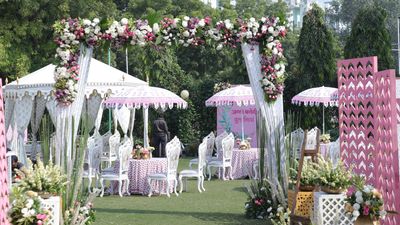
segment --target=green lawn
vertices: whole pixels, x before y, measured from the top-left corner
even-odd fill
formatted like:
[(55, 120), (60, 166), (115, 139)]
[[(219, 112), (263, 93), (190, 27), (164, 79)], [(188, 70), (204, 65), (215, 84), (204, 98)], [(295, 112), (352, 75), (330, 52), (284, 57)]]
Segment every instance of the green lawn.
[[(150, 197), (137, 195), (128, 197), (110, 196), (100, 197), (95, 199), (94, 204), (96, 212), (96, 220), (95, 225), (110, 225), (114, 224), (123, 225), (139, 224), (154, 225), (172, 224), (180, 225), (215, 224), (266, 224), (266, 221), (252, 220), (244, 218), (244, 204), (247, 197), (243, 187), (250, 180), (221, 181), (214, 178), (212, 181), (205, 181), (205, 192), (201, 193), (197, 191), (195, 180), (189, 181), (188, 192), (184, 192), (178, 197), (173, 194), (170, 199), (166, 195)], [(185, 158), (180, 161), (180, 170), (188, 167), (189, 159)]]

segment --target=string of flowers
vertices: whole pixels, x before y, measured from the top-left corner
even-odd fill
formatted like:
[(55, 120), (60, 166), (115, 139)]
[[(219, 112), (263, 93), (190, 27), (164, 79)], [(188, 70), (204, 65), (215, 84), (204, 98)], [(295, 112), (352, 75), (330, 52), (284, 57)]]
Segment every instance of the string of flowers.
[(188, 47), (209, 44), (220, 50), (225, 47), (236, 48), (242, 43), (260, 44), (261, 64), (260, 79), (265, 95), (266, 101), (273, 102), (283, 92), (285, 76), (285, 60), (280, 40), (286, 36), (286, 28), (277, 17), (263, 17), (258, 20), (252, 18), (244, 20), (239, 18), (235, 21), (226, 20), (213, 23), (211, 17), (200, 18), (184, 16), (180, 18), (164, 18), (159, 23), (149, 24), (147, 20), (134, 20), (124, 18), (120, 21), (100, 20), (96, 18), (92, 20), (76, 18), (72, 19), (63, 19), (54, 23), (55, 41), (58, 47), (55, 56), (57, 60), (55, 74), (55, 97), (60, 104), (68, 105), (73, 102), (77, 94), (77, 83), (79, 79), (79, 67), (78, 63), (79, 53), (79, 45), (83, 43), (90, 47), (106, 44), (115, 47), (131, 45), (145, 46), (152, 45), (161, 47), (173, 45)]

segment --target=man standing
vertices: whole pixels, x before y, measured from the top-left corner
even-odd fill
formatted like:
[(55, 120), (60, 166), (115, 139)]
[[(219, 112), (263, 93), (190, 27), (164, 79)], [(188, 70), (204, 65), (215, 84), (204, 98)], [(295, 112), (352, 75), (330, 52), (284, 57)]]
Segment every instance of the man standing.
[(160, 113), (158, 118), (153, 122), (153, 130), (152, 128), (153, 134), (153, 144), (155, 148), (155, 150), (153, 156), (158, 157), (164, 157), (166, 156), (165, 147), (169, 137), (169, 133), (167, 124), (163, 117), (163, 113)]

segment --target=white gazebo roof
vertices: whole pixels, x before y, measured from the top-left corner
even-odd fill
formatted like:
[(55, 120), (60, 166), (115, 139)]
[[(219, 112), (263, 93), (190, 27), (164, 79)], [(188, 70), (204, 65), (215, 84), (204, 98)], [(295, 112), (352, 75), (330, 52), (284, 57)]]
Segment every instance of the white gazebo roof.
[[(117, 93), (127, 87), (133, 87), (143, 85), (148, 85), (148, 83), (132, 76), (93, 58), (92, 57), (89, 70), (87, 86), (85, 92), (87, 97), (95, 91), (100, 94), (103, 95), (107, 93)], [(55, 65), (50, 64), (15, 81), (12, 82), (4, 87), (4, 94), (5, 98), (20, 98), (26, 94), (27, 94), (33, 97), (40, 91), (43, 95), (48, 96), (53, 89), (54, 81), (54, 73)]]

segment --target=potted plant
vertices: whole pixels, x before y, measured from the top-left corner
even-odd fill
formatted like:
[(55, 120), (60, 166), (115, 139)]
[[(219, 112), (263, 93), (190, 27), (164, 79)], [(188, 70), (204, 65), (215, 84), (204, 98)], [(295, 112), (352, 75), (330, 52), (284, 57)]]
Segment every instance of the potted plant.
[[(317, 171), (315, 167), (316, 165), (312, 162), (309, 160), (305, 160), (303, 164), (303, 166), (300, 181), (300, 185), (299, 190), (302, 191), (312, 191), (314, 190), (317, 183), (317, 179), (318, 175)], [(291, 181), (295, 186), (297, 179), (297, 170), (290, 168), (291, 174)], [(296, 168), (298, 168), (298, 163), (296, 160)]]
[(384, 202), (381, 193), (372, 186), (370, 185), (365, 185), (361, 187), (356, 187), (355, 191), (349, 195), (346, 199), (346, 204), (345, 206), (346, 214), (355, 225), (367, 224), (379, 224), (379, 219), (384, 219), (387, 213), (384, 208)]
[(339, 161), (339, 162), (335, 167), (330, 159), (325, 159), (322, 157), (318, 157), (318, 175), (317, 182), (321, 188), (322, 191), (329, 194), (337, 194), (345, 192), (347, 188), (351, 186), (352, 182), (352, 168), (346, 168), (343, 163), (344, 162)]
[(8, 213), (9, 222), (16, 225), (37, 224), (47, 224), (49, 217), (49, 211), (41, 207), (41, 199), (36, 192), (32, 191), (26, 191), (22, 188), (17, 186), (12, 189), (14, 199), (11, 204), (11, 207)]
[(25, 191), (32, 191), (36, 192), (43, 198), (48, 198), (52, 196), (56, 196), (62, 194), (67, 182), (66, 176), (62, 173), (60, 167), (52, 164), (52, 162), (45, 166), (38, 156), (36, 166), (28, 159), (27, 167), (22, 167), (21, 170), (16, 170), (16, 172), (21, 179), (19, 181), (19, 186)]

